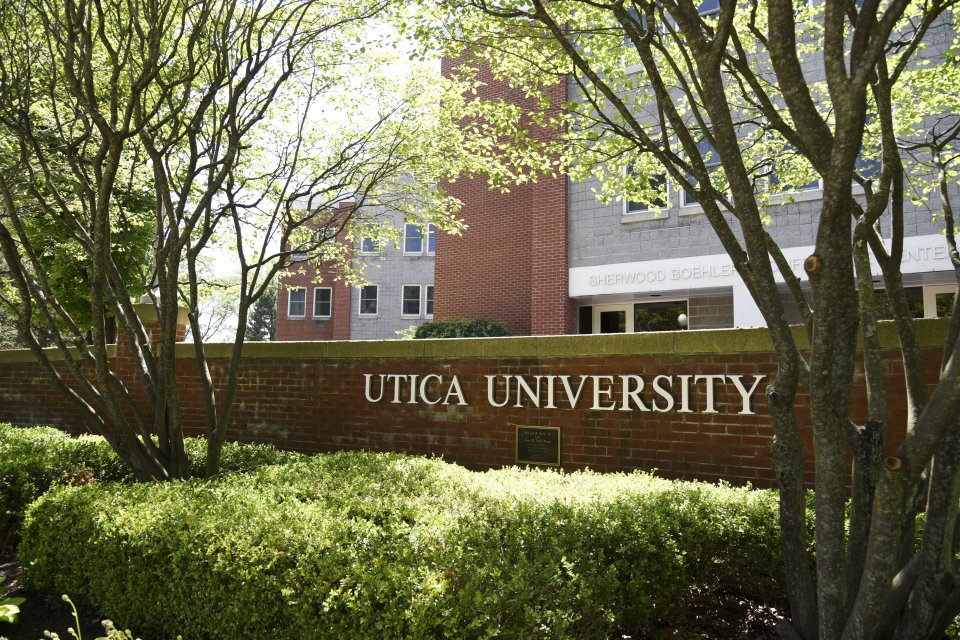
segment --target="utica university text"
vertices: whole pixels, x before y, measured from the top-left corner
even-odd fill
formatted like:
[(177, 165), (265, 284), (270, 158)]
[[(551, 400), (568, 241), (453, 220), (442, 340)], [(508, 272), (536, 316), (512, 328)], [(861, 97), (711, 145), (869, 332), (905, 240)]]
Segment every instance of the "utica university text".
[[(754, 415), (752, 398), (766, 375), (752, 375), (749, 383), (743, 379), (749, 376), (729, 374), (700, 374), (658, 375), (650, 379), (634, 374), (606, 375), (540, 375), (486, 374), (486, 400), (490, 406), (521, 408), (527, 406), (546, 409), (575, 409), (579, 407), (599, 411), (623, 411), (697, 413), (712, 414), (719, 413), (717, 406), (717, 392), (730, 386), (737, 392), (739, 414)], [(366, 401), (373, 403), (387, 401), (394, 404), (469, 405), (458, 376), (446, 377), (439, 374), (364, 374)], [(695, 391), (702, 391), (702, 400), (696, 404), (692, 400)]]

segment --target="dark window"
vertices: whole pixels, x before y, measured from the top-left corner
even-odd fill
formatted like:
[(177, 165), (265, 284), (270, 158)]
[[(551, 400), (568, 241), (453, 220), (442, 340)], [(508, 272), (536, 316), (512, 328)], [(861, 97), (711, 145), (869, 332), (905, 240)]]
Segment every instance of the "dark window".
[[(786, 191), (806, 191), (819, 189), (820, 185), (819, 177), (807, 183), (801, 185), (787, 184), (782, 185), (779, 177), (776, 172), (776, 167), (774, 167), (769, 176), (770, 188), (770, 192), (774, 193), (778, 193)], [(786, 158), (793, 156), (797, 156), (796, 148), (791, 145), (787, 144), (781, 152), (781, 157)]]
[(634, 304), (634, 332), (675, 331), (682, 329), (677, 318), (682, 314), (687, 315), (687, 301), (673, 301), (665, 302)]
[[(710, 143), (706, 139), (702, 139), (697, 143), (697, 147), (702, 157), (708, 173), (715, 171), (720, 165), (720, 158)], [(681, 205), (686, 206), (699, 204), (694, 194), (686, 189), (682, 189), (683, 197)], [(694, 186), (698, 183), (691, 175), (688, 179)]]
[(937, 318), (951, 317), (954, 305), (955, 293), (935, 293), (936, 311)]
[(426, 305), (425, 316), (433, 316), (434, 312), (434, 286), (429, 284), (426, 288)]
[(427, 228), (427, 248), (426, 250), (429, 255), (435, 253), (436, 247), (436, 224), (429, 224)]
[(409, 316), (420, 316), (421, 289), (420, 285), (404, 285), (402, 289), (402, 315)]
[(578, 330), (579, 334), (593, 334), (593, 306), (583, 306), (579, 308), (579, 315)]
[[(912, 318), (924, 318), (923, 290), (922, 287), (905, 288), (907, 299)], [(875, 292), (876, 298), (876, 307), (878, 320), (890, 320), (894, 317), (892, 305), (885, 290), (879, 290)]]
[(314, 307), (313, 317), (329, 318), (331, 316), (332, 302), (332, 288), (315, 288)]
[(379, 249), (378, 243), (374, 241), (374, 239), (370, 237), (363, 237), (361, 243), (361, 253), (369, 253), (367, 254), (377, 253)]
[(641, 202), (627, 201), (626, 209), (628, 213), (644, 212), (652, 210), (656, 208), (663, 208), (667, 207), (665, 198), (667, 178), (665, 174), (659, 174), (650, 177), (649, 184), (651, 189), (661, 194), (649, 203)]
[(606, 334), (613, 333), (625, 333), (626, 329), (626, 312), (621, 310), (619, 311), (600, 311), (600, 333)]
[(378, 285), (366, 285), (361, 287), (360, 294), (359, 311), (360, 315), (376, 315), (378, 312)]

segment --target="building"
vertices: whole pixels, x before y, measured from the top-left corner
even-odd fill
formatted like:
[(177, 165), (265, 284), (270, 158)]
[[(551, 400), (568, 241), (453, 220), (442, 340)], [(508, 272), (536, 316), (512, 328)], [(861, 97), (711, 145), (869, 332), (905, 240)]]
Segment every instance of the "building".
[(323, 266), (319, 269), (304, 256), (292, 255), (293, 262), (281, 276), (277, 299), (276, 341), (395, 339), (400, 338), (398, 332), (432, 319), (434, 300), (434, 258), (436, 250), (436, 230), (433, 224), (422, 226), (406, 222), (395, 213), (390, 219), (400, 235), (400, 247), (387, 244), (379, 246), (370, 238), (338, 238), (353, 247), (357, 268), (365, 274), (365, 283), (358, 287), (352, 287), (339, 280), (335, 272)]
[[(438, 299), (437, 319), (480, 318), (502, 322), (520, 334), (615, 333), (656, 330), (701, 329), (764, 326), (764, 320), (698, 203), (682, 189), (668, 183), (666, 200), (657, 215), (643, 204), (618, 200), (604, 204), (597, 196), (599, 181), (575, 182), (563, 177), (519, 186), (506, 195), (488, 190), (484, 178), (462, 179), (448, 186), (448, 192), (464, 202), (460, 214), (467, 227), (461, 236), (439, 238), (436, 271)], [(957, 283), (939, 222), (933, 220), (930, 208), (905, 200), (903, 273), (916, 317), (936, 317), (949, 311)], [(822, 191), (817, 180), (786, 196), (772, 199), (770, 234), (783, 247), (795, 273), (806, 280), (801, 262), (813, 252)], [(538, 108), (535, 103), (481, 69), (479, 98), (513, 101), (525, 110)], [(554, 110), (569, 97), (575, 99), (572, 86), (559, 85), (551, 99)], [(717, 12), (718, 2), (701, 2), (701, 13)], [(444, 60), (443, 73), (451, 74), (460, 61)], [(800, 323), (800, 314), (790, 300), (792, 320)], [(545, 136), (551, 133), (537, 130), (534, 135)], [(789, 301), (785, 286), (781, 294)]]

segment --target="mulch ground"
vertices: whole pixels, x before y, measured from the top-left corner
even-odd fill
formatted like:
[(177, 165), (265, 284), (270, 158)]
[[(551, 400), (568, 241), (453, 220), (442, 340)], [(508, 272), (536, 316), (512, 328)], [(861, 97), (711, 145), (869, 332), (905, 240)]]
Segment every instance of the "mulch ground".
[[(690, 601), (694, 623), (689, 628), (672, 630), (660, 629), (658, 635), (681, 640), (775, 640), (779, 638), (774, 626), (781, 620), (781, 615), (775, 608), (736, 598), (729, 598), (719, 603), (706, 604), (700, 594), (692, 593)], [(25, 597), (18, 622), (14, 624), (0, 623), (0, 640), (44, 640), (44, 631), (56, 632), (63, 640), (73, 639), (67, 629), (77, 627), (70, 605), (59, 597), (30, 591), (23, 586), (20, 567), (12, 557), (0, 558), (0, 597), (13, 596)], [(105, 635), (101, 622), (102, 617), (89, 608), (78, 606), (81, 636), (86, 640), (92, 640)], [(645, 640), (641, 637), (623, 635), (621, 640)], [(702, 609), (710, 614), (697, 615), (697, 609)], [(284, 636), (278, 633), (278, 640)]]
[[(14, 596), (27, 598), (20, 606), (21, 612), (17, 623), (11, 624), (0, 622), (0, 637), (10, 640), (43, 640), (45, 630), (57, 633), (62, 640), (73, 639), (67, 629), (77, 627), (70, 605), (59, 597), (30, 591), (24, 587), (21, 577), (21, 569), (12, 558), (0, 558), (0, 597)], [(92, 640), (105, 635), (99, 616), (85, 607), (78, 607), (80, 626), (79, 632), (85, 640)]]

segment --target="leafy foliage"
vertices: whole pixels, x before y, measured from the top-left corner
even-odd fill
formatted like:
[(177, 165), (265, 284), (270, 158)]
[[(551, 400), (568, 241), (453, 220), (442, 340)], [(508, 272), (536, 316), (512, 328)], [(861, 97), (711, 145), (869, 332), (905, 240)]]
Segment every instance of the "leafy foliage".
[[(19, 605), (23, 604), (27, 600), (22, 597), (4, 597), (0, 599), (0, 622), (15, 623), (19, 615), (20, 611)], [(1, 585), (3, 580), (0, 580)]]
[(277, 288), (275, 284), (267, 289), (264, 293), (254, 304), (250, 312), (246, 327), (245, 340), (250, 341), (273, 341), (276, 328), (276, 302)]
[[(132, 472), (101, 437), (85, 435), (73, 437), (58, 430), (44, 427), (22, 428), (0, 424), (0, 553), (16, 540), (28, 505), (53, 486), (114, 482), (132, 482)], [(271, 446), (228, 443), (224, 446), (223, 470), (243, 473), (264, 465), (290, 462), (301, 458), (300, 454), (279, 450)], [(194, 473), (202, 475), (206, 450), (206, 440), (199, 438), (188, 438), (185, 443)]]
[(497, 337), (514, 335), (512, 331), (500, 323), (481, 319), (482, 320), (457, 320), (430, 322), (425, 323), (416, 328), (414, 339), (443, 338), (486, 337)]
[(513, 468), (477, 474), (440, 461), (392, 454), (340, 453), (217, 479), (146, 485), (98, 485), (59, 488), (40, 499), (29, 511), (20, 553), (35, 587), (77, 594), (114, 619), (159, 636), (180, 631), (190, 638), (275, 638), (279, 628), (290, 638), (480, 638), (484, 637), (607, 638), (620, 633), (664, 636), (685, 621), (687, 589), (694, 584), (710, 592), (769, 598), (780, 592), (776, 524), (777, 496), (771, 492), (662, 480), (641, 472), (630, 475), (567, 474)]

